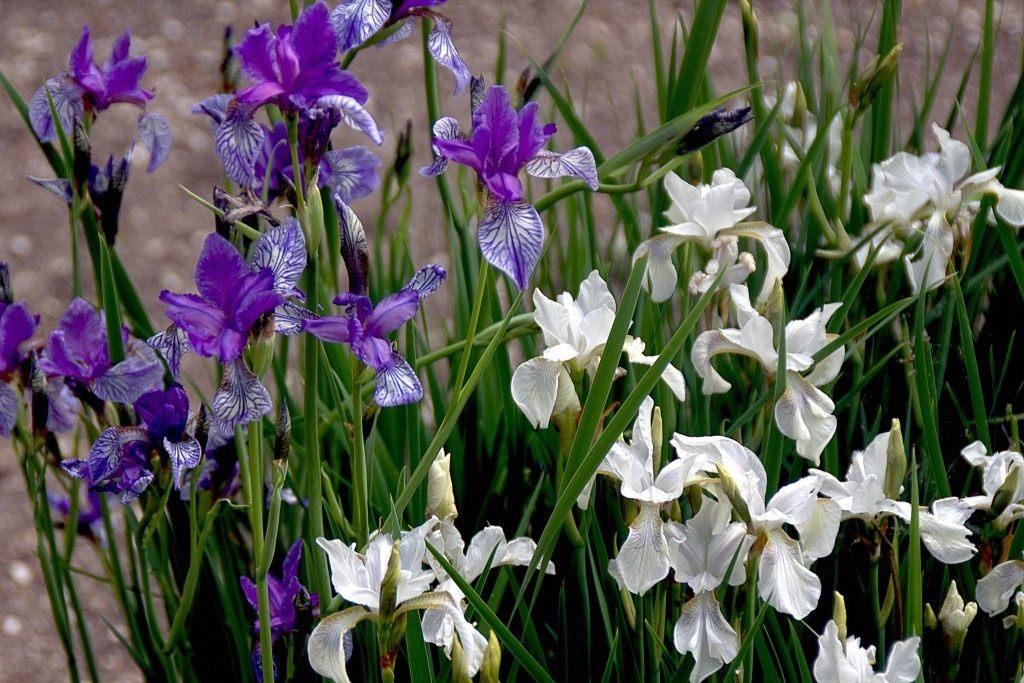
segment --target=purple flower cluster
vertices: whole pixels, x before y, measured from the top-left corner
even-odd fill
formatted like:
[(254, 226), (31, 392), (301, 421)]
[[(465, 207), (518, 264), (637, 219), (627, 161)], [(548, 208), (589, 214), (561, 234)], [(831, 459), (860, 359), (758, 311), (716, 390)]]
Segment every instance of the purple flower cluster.
[[(267, 23), (251, 29), (234, 51), (251, 84), (234, 95), (215, 95), (197, 104), (193, 111), (210, 116), (216, 126), (215, 150), (229, 178), (241, 186), (260, 189), (270, 163), (274, 172), (294, 175), (284, 127), (279, 131), (268, 129), (255, 121), (253, 115), (257, 108), (269, 104), (275, 105), (288, 116), (299, 117), (299, 148), (307, 150), (319, 146), (319, 155), (304, 155), (303, 161), (320, 165), (331, 130), (342, 122), (362, 131), (377, 145), (382, 143), (380, 131), (364, 107), (369, 94), (356, 78), (337, 64), (337, 41), (326, 5), (319, 1), (304, 10), (293, 26), (282, 25), (274, 32)], [(354, 199), (363, 185), (376, 186), (376, 162), (368, 159), (366, 149), (345, 157), (327, 156), (328, 168), (322, 168), (321, 184), (342, 183), (341, 179), (329, 177), (335, 172), (357, 177)]]
[(428, 49), (436, 62), (453, 73), (456, 81), (455, 94), (460, 94), (471, 81), (471, 72), (460, 56), (452, 39), (452, 22), (446, 17), (428, 8), (444, 4), (447, 0), (402, 0), (393, 3), (389, 0), (343, 0), (331, 14), (331, 19), (338, 37), (339, 48), (344, 51), (361, 46), (375, 34), (387, 26), (397, 25), (388, 42), (403, 39), (412, 33), (412, 27), (409, 20), (416, 16), (433, 19), (433, 26), (428, 38)]
[[(28, 342), (34, 335), (39, 322), (38, 316), (32, 314), (25, 303), (6, 301), (6, 295), (0, 299), (0, 435), (10, 436), (16, 422), (21, 402), (18, 393), (11, 384), (28, 355), (26, 347)], [(6, 280), (6, 265), (2, 265), (2, 278)]]
[(136, 427), (111, 427), (100, 434), (86, 458), (64, 461), (60, 465), (69, 475), (87, 482), (91, 490), (118, 494), (124, 504), (134, 500), (150, 485), (155, 476), (152, 466), (152, 458), (154, 451), (169, 463), (174, 486), (180, 490), (184, 487), (187, 473), (199, 464), (203, 452), (199, 442), (187, 432), (189, 413), (189, 403), (187, 395), (181, 385), (173, 384), (166, 390), (159, 389), (145, 393), (134, 402), (134, 408), (141, 424)]
[(488, 192), (487, 208), (477, 227), (478, 242), (486, 259), (513, 279), (521, 289), (525, 288), (540, 255), (544, 239), (544, 228), (537, 210), (524, 199), (524, 188), (519, 178), (521, 171), (540, 178), (576, 177), (585, 181), (591, 189), (598, 189), (598, 179), (594, 156), (587, 147), (578, 147), (565, 153), (556, 153), (543, 149), (555, 131), (554, 124), (543, 125), (537, 120), (539, 106), (532, 101), (517, 112), (512, 106), (506, 88), (492, 85), (473, 114), (473, 125), (469, 136), (463, 133), (455, 119), (446, 116), (434, 124), (434, 150), (437, 156), (433, 164), (421, 170), (423, 175), (437, 175), (445, 171), (449, 162), (465, 165), (476, 172), (480, 183)]

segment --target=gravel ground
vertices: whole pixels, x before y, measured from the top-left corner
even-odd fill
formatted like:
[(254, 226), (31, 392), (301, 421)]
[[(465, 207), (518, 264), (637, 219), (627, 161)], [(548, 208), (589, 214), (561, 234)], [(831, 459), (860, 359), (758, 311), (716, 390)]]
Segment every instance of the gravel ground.
[[(166, 0), (162, 2), (83, 0), (73, 3), (50, 0), (1, 0), (0, 67), (26, 97), (47, 77), (61, 69), (83, 23), (90, 23), (100, 56), (105, 56), (111, 40), (127, 26), (134, 34), (133, 51), (148, 54), (150, 69), (143, 83), (157, 92), (151, 108), (169, 116), (176, 138), (170, 161), (151, 176), (144, 173), (144, 161), (137, 158), (123, 207), (118, 248), (145, 301), (154, 303), (161, 288), (189, 290), (194, 259), (210, 223), (207, 211), (188, 200), (176, 185), (180, 183), (207, 197), (220, 175), (206, 121), (188, 113), (192, 104), (217, 89), (222, 26), (231, 24), (240, 32), (257, 20), (282, 21), (288, 9), (284, 0)], [(26, 175), (47, 176), (47, 167), (6, 98), (0, 101), (0, 259), (10, 262), (17, 292), (43, 315), (45, 329), (59, 316), (71, 295), (67, 217), (57, 201), (25, 180)], [(571, 83), (582, 115), (609, 151), (629, 140), (632, 129), (632, 92), (637, 83), (644, 103), (652, 101), (646, 3), (592, 0), (556, 72), (557, 79)], [(66, 680), (64, 656), (54, 633), (42, 581), (34, 556), (35, 540), (20, 474), (11, 454), (0, 449), (0, 536), (7, 539), (8, 555), (0, 564), (0, 681)], [(455, 20), (456, 42), (471, 67), (488, 67), (494, 62), (501, 12), (506, 12), (510, 74), (526, 65), (525, 52), (540, 60), (547, 54), (577, 3), (573, 0), (449, 0), (443, 11)], [(904, 0), (901, 84), (905, 94), (919, 96), (930, 53), (934, 61), (953, 26), (949, 61), (939, 89), (937, 114), (944, 119), (963, 71), (979, 43), (983, 0)], [(373, 93), (369, 106), (385, 129), (398, 132), (410, 118), (415, 126), (415, 167), (427, 161), (426, 114), (419, 85), (422, 67), (417, 38), (361, 54), (351, 68)], [(760, 19), (764, 77), (793, 71), (797, 25), (793, 0), (754, 1)], [(138, 676), (101, 619), (118, 622), (115, 605), (105, 587), (83, 578), (81, 591), (105, 679), (136, 680)], [(994, 111), (999, 113), (1017, 74), (1022, 22), (1020, 2), (996, 2), (1002, 20), (995, 74), (1007, 74), (1006, 82), (998, 80)], [(731, 4), (710, 61), (716, 87), (722, 92), (743, 82), (743, 55), (738, 11)], [(445, 251), (430, 237), (439, 221), (437, 202), (426, 186), (415, 198), (412, 224), (425, 226), (412, 240), (417, 261), (445, 259)], [(857, 32), (875, 17), (877, 3), (833, 0), (838, 45), (848, 63)], [(93, 139), (97, 155), (123, 151), (134, 128), (135, 110), (124, 106), (105, 113)], [(691, 2), (660, 0), (666, 25), (674, 12), (690, 13)], [(445, 111), (460, 114), (465, 102), (445, 101)], [(355, 208), (370, 216), (376, 201), (368, 198)], [(88, 568), (94, 562), (86, 551), (75, 562)], [(447, 94), (453, 82), (445, 71), (440, 84)], [(352, 144), (360, 141), (346, 132), (337, 142)], [(394, 149), (386, 143), (381, 156), (389, 160)], [(904, 97), (904, 116), (909, 115), (909, 98)]]

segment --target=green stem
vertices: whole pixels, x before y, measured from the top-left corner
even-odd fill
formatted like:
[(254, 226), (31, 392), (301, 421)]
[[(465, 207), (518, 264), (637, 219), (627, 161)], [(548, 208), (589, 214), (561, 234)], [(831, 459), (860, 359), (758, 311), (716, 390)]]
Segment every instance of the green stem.
[(263, 508), (264, 471), (262, 457), (261, 420), (256, 420), (248, 424), (248, 454), (249, 497), (247, 501), (252, 537), (255, 574), (258, 596), (258, 616), (260, 628), (261, 665), (263, 674), (263, 680), (273, 682), (274, 678), (273, 655), (271, 639), (269, 594), (267, 572), (270, 562), (265, 563)]
[(453, 389), (453, 395), (457, 395), (461, 392), (464, 382), (479, 321), (490, 270), (490, 266), (485, 259), (481, 259), (475, 297), (468, 328)]
[[(757, 619), (757, 589), (758, 567), (759, 562), (757, 557), (752, 557), (747, 568), (747, 572), (745, 589), (744, 624), (743, 641), (754, 637), (752, 630)], [(743, 665), (743, 676), (745, 681), (753, 681), (753, 672), (755, 647), (750, 647), (747, 653), (746, 660)]]
[(358, 378), (362, 371), (362, 363), (353, 357), (352, 371), (353, 387), (350, 393), (351, 397), (353, 434), (352, 453), (353, 508), (353, 518), (359, 548), (363, 548), (368, 540), (369, 530), (369, 512), (367, 467), (363, 429), (363, 416), (362, 393), (359, 389)]
[(885, 662), (885, 626), (883, 621), (881, 609), (879, 577), (880, 557), (880, 540), (879, 540), (870, 560), (870, 591), (871, 609), (876, 629), (876, 646), (877, 668), (883, 670)]
[(291, 161), (293, 172), (293, 181), (296, 198), (296, 212), (300, 221), (305, 220), (305, 207), (304, 184), (302, 176), (303, 168), (299, 163), (298, 148), (298, 114), (289, 114), (286, 118), (287, 131)]
[(200, 570), (203, 562), (204, 548), (214, 527), (214, 522), (218, 513), (220, 500), (211, 507), (206, 515), (201, 533), (192, 551), (192, 555), (182, 592), (181, 599), (175, 612), (164, 648), (164, 654), (171, 652), (176, 642), (181, 635), (184, 628), (186, 619), (191, 609), (198, 586), (198, 581), (201, 574)]

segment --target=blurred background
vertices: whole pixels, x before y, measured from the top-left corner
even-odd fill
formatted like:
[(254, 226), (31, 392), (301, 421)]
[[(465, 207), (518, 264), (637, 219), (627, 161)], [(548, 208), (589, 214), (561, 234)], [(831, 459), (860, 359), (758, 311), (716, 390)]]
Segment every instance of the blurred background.
[[(206, 118), (190, 114), (191, 105), (218, 90), (224, 27), (233, 26), (236, 39), (255, 22), (288, 20), (286, 0), (164, 0), (160, 2), (100, 0), (0, 0), (0, 68), (26, 98), (48, 77), (61, 71), (84, 23), (91, 26), (98, 59), (106, 59), (111, 41), (127, 27), (133, 34), (132, 52), (150, 58), (143, 86), (156, 92), (149, 109), (168, 116), (176, 139), (168, 162), (152, 175), (145, 174), (145, 159), (136, 158), (122, 208), (118, 250), (156, 324), (165, 320), (156, 304), (161, 289), (192, 290), (193, 263), (212, 222), (209, 212), (186, 196), (179, 184), (207, 198), (221, 176)], [(10, 263), (16, 295), (43, 315), (43, 330), (50, 329), (69, 301), (71, 261), (66, 209), (56, 198), (29, 182), (25, 176), (49, 176), (49, 168), (10, 102), (0, 94), (0, 260)], [(577, 110), (605, 149), (613, 151), (634, 137), (634, 100), (653, 107), (647, 9), (643, 0), (592, 0), (552, 73), (557, 82), (571, 86)], [(35, 535), (20, 473), (9, 452), (0, 447), (0, 538), (5, 539), (6, 554), (0, 561), (0, 681), (65, 681), (66, 671), (34, 554)], [(908, 120), (926, 85), (924, 74), (935, 71), (950, 34), (952, 40), (936, 98), (936, 115), (944, 119), (956, 98), (962, 74), (976, 56), (981, 30), (984, 0), (904, 0), (899, 81), (901, 114)], [(471, 68), (493, 82), (498, 33), (504, 23), (508, 46), (506, 84), (514, 85), (529, 59), (545, 60), (580, 0), (450, 0), (439, 10), (453, 20), (456, 45)], [(368, 107), (388, 133), (380, 154), (385, 167), (393, 161), (396, 134), (412, 121), (413, 169), (430, 162), (429, 130), (421, 83), (423, 67), (418, 33), (405, 41), (360, 53), (350, 68), (372, 93)], [(801, 15), (813, 34), (820, 2), (751, 0), (760, 22), (761, 70), (769, 90), (779, 89), (796, 70), (796, 35)], [(82, 592), (103, 675), (113, 681), (139, 678), (103, 621), (118, 619), (105, 585), (85, 581)], [(430, 183), (413, 178), (411, 245), (416, 263), (447, 260), (439, 203)], [(738, 6), (730, 4), (709, 64), (715, 90), (725, 92), (746, 82)], [(1021, 51), (1022, 2), (995, 2), (999, 31), (993, 111), (1001, 113), (1011, 82), (999, 89), (998, 73), (1017, 73)], [(843, 73), (849, 68), (859, 37), (877, 18), (881, 2), (832, 0)], [(136, 109), (117, 106), (104, 114), (93, 136), (94, 155), (122, 154), (135, 131)], [(442, 111), (468, 122), (468, 101), (450, 97), (454, 79), (441, 69)], [(686, 22), (692, 9), (690, 1), (656, 0), (665, 26), (678, 14)], [(372, 226), (379, 197), (373, 194), (353, 204), (367, 226)], [(364, 144), (358, 133), (336, 132), (335, 144)], [(868, 42), (859, 59), (868, 62), (872, 46)], [(969, 89), (962, 97), (966, 107), (975, 100)], [(91, 557), (75, 558), (87, 572)]]

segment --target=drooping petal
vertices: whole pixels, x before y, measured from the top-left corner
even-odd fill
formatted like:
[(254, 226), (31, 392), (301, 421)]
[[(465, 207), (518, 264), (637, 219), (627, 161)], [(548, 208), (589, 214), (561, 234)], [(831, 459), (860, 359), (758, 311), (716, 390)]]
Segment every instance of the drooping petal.
[(824, 631), (818, 638), (818, 654), (813, 665), (813, 672), (815, 679), (818, 683), (833, 683), (862, 680), (862, 672), (849, 661), (842, 642), (839, 637), (837, 624), (833, 621), (829, 621)]
[(30, 181), (55, 195), (69, 205), (72, 199), (72, 190), (70, 181), (62, 178), (50, 179), (27, 176)]
[(236, 105), (229, 107), (215, 134), (215, 153), (224, 166), (225, 174), (230, 180), (243, 187), (252, 187), (256, 183), (255, 166), (266, 136), (265, 130), (251, 116), (249, 109)]
[(677, 651), (683, 654), (691, 653), (696, 662), (689, 679), (691, 683), (697, 683), (709, 677), (726, 663), (730, 662), (738, 655), (739, 641), (736, 632), (724, 618), (712, 591), (699, 592), (683, 606), (681, 614), (673, 630), (673, 641)]
[(390, 407), (414, 403), (422, 399), (423, 389), (415, 371), (404, 358), (394, 352), (391, 364), (387, 367), (378, 370), (375, 375), (375, 383), (374, 400), (377, 405), (383, 407)]
[(904, 256), (907, 277), (914, 295), (923, 289), (930, 290), (939, 286), (945, 281), (947, 266), (952, 255), (954, 246), (954, 233), (943, 212), (934, 211), (926, 228), (916, 257)]
[(331, 13), (331, 23), (337, 38), (338, 49), (344, 52), (360, 45), (382, 28), (389, 18), (392, 10), (392, 3), (388, 0), (343, 0)]
[(634, 594), (642, 595), (668, 575), (670, 567), (664, 527), (657, 504), (641, 503), (637, 516), (630, 525), (628, 536), (614, 561), (614, 574), (622, 586)]
[(643, 256), (647, 256), (643, 284), (645, 290), (649, 292), (652, 300), (656, 302), (667, 301), (677, 289), (678, 281), (678, 274), (672, 259), (676, 249), (686, 241), (685, 237), (670, 233), (661, 233), (641, 243), (635, 252), (633, 258), (634, 263)]
[(1005, 611), (1009, 605), (1012, 596), (1024, 583), (1024, 560), (1011, 560), (997, 565), (977, 582), (975, 597), (979, 607), (991, 616)]
[(176, 489), (181, 490), (186, 486), (186, 477), (191, 470), (198, 466), (202, 455), (201, 446), (195, 438), (187, 437), (183, 440), (173, 442), (166, 438), (163, 439), (163, 444), (170, 460), (172, 471), (172, 480)]
[(478, 240), (484, 257), (493, 265), (511, 277), (520, 289), (525, 289), (539, 259), (544, 239), (544, 229), (539, 214), (531, 204), (524, 202), (507, 202), (492, 198), (477, 228)]
[(340, 196), (335, 195), (333, 199), (338, 216), (341, 247), (341, 256), (347, 272), (349, 281), (349, 292), (357, 296), (363, 296), (367, 293), (369, 264), (369, 258), (365, 231), (361, 222), (357, 215), (348, 204), (341, 200)]
[(780, 612), (791, 615), (798, 619), (804, 618), (816, 607), (821, 591), (821, 583), (819, 577), (805, 566), (803, 554), (799, 544), (779, 528), (768, 532), (768, 539), (761, 556), (758, 577), (758, 587), (760, 596)]
[(331, 189), (332, 193), (338, 195), (344, 203), (348, 203), (370, 194), (376, 190), (380, 182), (380, 178), (377, 169), (381, 163), (379, 157), (364, 146), (353, 146), (339, 150), (331, 150), (324, 154), (323, 161), (327, 168), (327, 173), (321, 171), (320, 182)]
[(436, 62), (453, 73), (456, 82), (454, 92), (458, 96), (469, 84), (472, 74), (460, 55), (452, 39), (452, 23), (448, 18), (438, 14), (432, 14), (433, 22), (433, 27), (428, 37), (428, 50)]
[(525, 170), (531, 175), (541, 178), (575, 177), (584, 181), (592, 191), (597, 191), (599, 184), (598, 174), (594, 157), (590, 149), (584, 146), (580, 146), (564, 153), (542, 150), (526, 165)]
[(291, 301), (287, 301), (275, 308), (274, 317), (274, 328), (276, 333), (288, 336), (293, 336), (302, 333), (305, 329), (307, 322), (313, 318), (314, 314), (306, 308)]
[(831, 399), (806, 379), (794, 372), (786, 372), (786, 389), (775, 405), (775, 419), (780, 432), (795, 441), (797, 453), (817, 465), (822, 452), (835, 433), (837, 421), (832, 412), (835, 406)]
[(800, 538), (800, 544), (806, 560), (811, 561), (830, 555), (833, 549), (842, 517), (842, 510), (837, 502), (822, 498), (816, 498), (814, 502), (813, 512), (806, 520), (796, 525)]
[(138, 120), (138, 142), (149, 152), (149, 161), (146, 172), (152, 173), (167, 159), (173, 140), (173, 134), (168, 120), (163, 115), (155, 113), (143, 113)]
[(231, 103), (234, 99), (234, 95), (227, 93), (221, 93), (208, 97), (193, 105), (190, 111), (194, 114), (204, 114), (209, 117), (214, 125), (214, 130), (221, 124), (227, 115)]
[(212, 411), (215, 421), (222, 427), (229, 430), (256, 420), (268, 414), (272, 408), (271, 397), (259, 380), (246, 366), (240, 357), (224, 366), (224, 377), (211, 402)]
[(295, 294), (295, 288), (305, 268), (307, 260), (306, 246), (302, 230), (297, 220), (290, 219), (280, 225), (272, 227), (263, 233), (257, 241), (250, 259), (250, 267), (256, 270), (266, 268), (273, 272), (273, 290), (284, 296), (291, 296)]
[[(432, 131), (434, 140), (461, 140), (464, 136), (456, 119), (449, 117), (443, 117), (433, 124)], [(420, 168), (420, 174), (424, 176), (438, 176), (446, 170), (449, 158), (441, 152), (436, 144), (432, 144), (435, 155), (434, 161), (428, 166)]]
[(162, 384), (164, 366), (151, 348), (133, 339), (130, 343), (129, 355), (122, 361), (114, 365), (90, 383), (90, 388), (95, 395), (102, 400), (120, 403), (132, 403), (146, 392)]
[(540, 429), (546, 429), (553, 414), (558, 391), (558, 376), (562, 367), (561, 363), (539, 357), (527, 361), (516, 368), (513, 374), (511, 385), (511, 392), (513, 400), (534, 427)]
[(50, 102), (52, 101), (53, 109), (57, 114), (61, 129), (68, 140), (73, 137), (75, 122), (82, 119), (84, 108), (81, 89), (65, 77), (58, 76), (49, 79), (33, 94), (28, 103), (29, 120), (36, 135), (43, 142), (55, 142), (58, 138), (58, 132), (51, 116)]
[(905, 640), (894, 643), (890, 651), (887, 661), (887, 665), (884, 674), (885, 683), (910, 683), (918, 678), (921, 671), (921, 663), (919, 653), (921, 637), (915, 636)]
[(783, 231), (768, 224), (751, 223), (742, 224), (728, 230), (729, 234), (750, 238), (759, 242), (764, 249), (766, 256), (766, 268), (763, 284), (757, 299), (758, 304), (766, 301), (774, 289), (775, 283), (783, 277), (788, 270), (790, 259), (790, 249)]
[(708, 330), (698, 335), (691, 352), (691, 359), (695, 369), (703, 381), (703, 393), (707, 395), (727, 392), (732, 385), (723, 378), (711, 364), (711, 359), (720, 354), (731, 353), (742, 355), (758, 360), (766, 372), (773, 372), (777, 362), (777, 355), (773, 341), (774, 334), (770, 321), (760, 316), (755, 316), (749, 320), (739, 329)]
[(361, 606), (355, 606), (327, 616), (319, 622), (310, 635), (307, 644), (307, 655), (311, 666), (315, 672), (337, 683), (351, 683), (346, 668), (346, 662), (351, 653), (350, 632), (361, 621), (369, 617), (371, 613)]
[(1007, 188), (1000, 185), (1000, 188), (997, 194), (998, 200), (995, 209), (998, 216), (1012, 226), (1019, 228), (1024, 226), (1024, 190)]
[(379, 146), (383, 144), (383, 138), (382, 133), (373, 118), (361, 103), (356, 98), (345, 95), (331, 95), (318, 99), (318, 105), (335, 108), (341, 115), (341, 121), (347, 125), (366, 134), (374, 144)]

